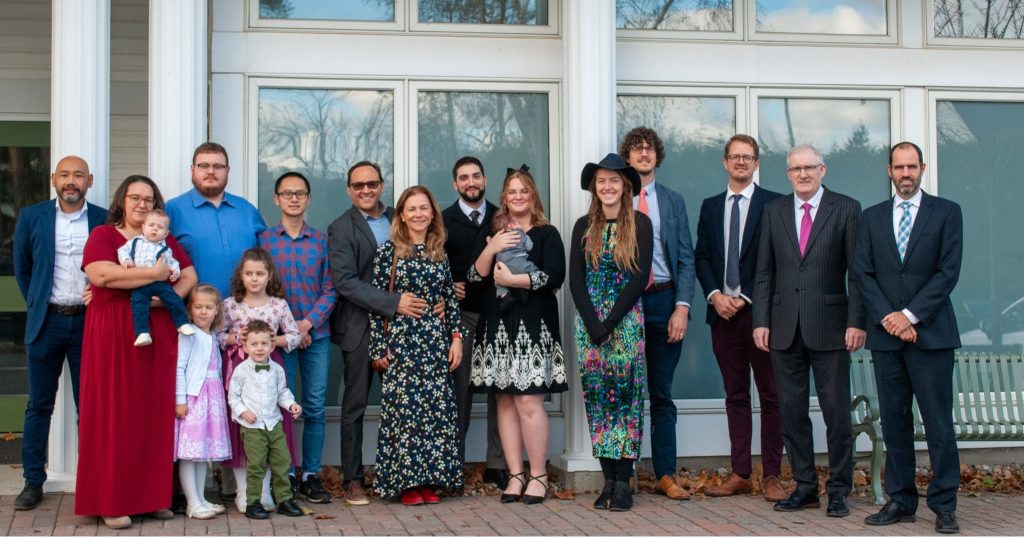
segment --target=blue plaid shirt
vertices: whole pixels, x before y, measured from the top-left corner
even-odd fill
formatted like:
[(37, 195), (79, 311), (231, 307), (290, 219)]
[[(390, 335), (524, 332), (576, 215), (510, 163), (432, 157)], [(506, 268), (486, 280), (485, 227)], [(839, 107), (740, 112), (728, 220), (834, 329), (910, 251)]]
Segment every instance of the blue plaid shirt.
[(299, 236), (293, 239), (281, 223), (258, 234), (258, 245), (267, 250), (273, 259), (278, 276), (284, 288), (287, 302), (296, 321), (306, 319), (314, 325), (310, 333), (314, 341), (330, 335), (329, 318), (335, 306), (336, 295), (328, 265), (326, 236), (321, 232), (304, 223)]

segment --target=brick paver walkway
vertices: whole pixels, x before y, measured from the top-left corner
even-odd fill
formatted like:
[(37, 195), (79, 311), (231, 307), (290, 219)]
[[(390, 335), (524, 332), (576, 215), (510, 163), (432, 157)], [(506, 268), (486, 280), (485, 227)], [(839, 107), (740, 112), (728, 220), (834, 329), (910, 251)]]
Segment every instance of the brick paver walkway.
[[(594, 510), (591, 505), (596, 496), (588, 493), (570, 501), (550, 499), (540, 506), (500, 505), (496, 496), (452, 498), (433, 506), (405, 507), (397, 503), (376, 501), (365, 507), (347, 507), (340, 500), (322, 507), (298, 502), (332, 518), (316, 519), (311, 516), (296, 518), (272, 515), (270, 521), (250, 521), (229, 506), (227, 515), (207, 521), (192, 520), (180, 515), (171, 521), (139, 520), (128, 530), (113, 533), (127, 535), (430, 535), (749, 535), (910, 535), (933, 534), (934, 516), (922, 504), (917, 522), (876, 528), (863, 525), (862, 518), (878, 510), (864, 497), (851, 497), (851, 516), (841, 519), (827, 519), (823, 509), (789, 514), (776, 513), (759, 497), (740, 497), (677, 502), (651, 494), (637, 494), (635, 508), (626, 514)], [(42, 504), (33, 511), (13, 511), (14, 496), (0, 496), (0, 535), (92, 535), (112, 533), (95, 518), (73, 515), (74, 495), (48, 494)], [(1024, 535), (1024, 496), (988, 494), (978, 497), (960, 495), (959, 518), (963, 535)]]

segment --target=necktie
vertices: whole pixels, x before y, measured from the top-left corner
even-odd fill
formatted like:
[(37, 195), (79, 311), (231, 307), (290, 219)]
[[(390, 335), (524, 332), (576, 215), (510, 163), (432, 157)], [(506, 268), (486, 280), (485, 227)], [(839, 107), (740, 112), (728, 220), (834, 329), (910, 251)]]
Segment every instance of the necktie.
[[(637, 206), (637, 210), (645, 215), (649, 216), (649, 208), (647, 200), (647, 195), (646, 188), (641, 187), (639, 194), (639, 198)], [(650, 287), (653, 283), (653, 266), (651, 269), (648, 280), (647, 287)]]
[(804, 214), (801, 222), (799, 240), (799, 245), (801, 257), (805, 254), (807, 244), (811, 230), (812, 224), (812, 220), (810, 212), (812, 207), (810, 203), (804, 203), (802, 206)]
[(469, 217), (474, 226), (479, 226), (479, 223), (480, 211), (475, 209), (469, 213)]
[(910, 201), (903, 201), (901, 205), (903, 212), (898, 225), (897, 244), (901, 261), (904, 260), (908, 244), (909, 237), (911, 230), (911, 214), (910, 209), (912, 205)]
[(730, 289), (737, 289), (740, 285), (739, 256), (740, 234), (740, 210), (739, 203), (742, 197), (738, 194), (731, 195), (733, 202), (730, 215), (729, 236), (727, 249), (726, 270), (726, 286)]
[(255, 370), (256, 372), (265, 371), (269, 372), (270, 371), (270, 367), (269, 363), (264, 365), (255, 365)]

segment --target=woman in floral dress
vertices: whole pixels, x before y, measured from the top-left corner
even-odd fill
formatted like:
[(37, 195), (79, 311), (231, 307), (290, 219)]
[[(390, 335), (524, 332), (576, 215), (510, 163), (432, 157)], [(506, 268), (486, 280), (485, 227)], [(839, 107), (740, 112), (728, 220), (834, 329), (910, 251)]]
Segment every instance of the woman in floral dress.
[(644, 362), (644, 323), (641, 294), (649, 282), (653, 248), (653, 234), (651, 221), (632, 207), (632, 193), (640, 190), (640, 176), (616, 154), (610, 154), (598, 164), (588, 163), (581, 175), (582, 188), (591, 193), (590, 210), (574, 226), (569, 260), (571, 293), (577, 309), (575, 339), (594, 456), (599, 459), (606, 483), (594, 508), (624, 511), (631, 509), (632, 499), (629, 484), (634, 462), (640, 455), (643, 424), (644, 392), (646, 381)]
[(375, 489), (382, 498), (398, 498), (405, 506), (439, 502), (435, 488), (462, 487), (463, 478), (458, 445), (457, 410), (451, 371), (460, 364), (462, 348), (458, 304), (444, 248), (446, 236), (439, 206), (429, 190), (419, 185), (405, 190), (397, 203), (389, 240), (379, 247), (375, 256), (373, 285), (397, 293), (412, 293), (431, 304), (444, 300), (445, 310), (443, 319), (431, 309), (424, 311), (420, 318), (400, 314), (389, 320), (377, 314), (370, 314), (370, 355), (375, 370), (383, 371), (380, 427), (377, 452)]

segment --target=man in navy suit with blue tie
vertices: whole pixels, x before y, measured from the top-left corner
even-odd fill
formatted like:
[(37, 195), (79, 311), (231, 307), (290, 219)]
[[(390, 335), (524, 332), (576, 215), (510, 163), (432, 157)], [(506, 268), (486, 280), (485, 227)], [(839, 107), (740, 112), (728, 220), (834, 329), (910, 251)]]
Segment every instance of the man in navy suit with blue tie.
[(888, 171), (897, 195), (864, 211), (853, 269), (859, 282), (867, 317), (867, 346), (872, 352), (886, 454), (885, 489), (891, 499), (881, 511), (864, 519), (871, 526), (914, 521), (919, 495), (916, 487), (912, 413), (913, 397), (917, 399), (925, 427), (927, 445), (934, 474), (927, 492), (927, 506), (936, 514), (935, 531), (942, 533), (957, 533), (959, 528), (955, 514), (961, 467), (952, 422), (954, 350), (960, 347), (959, 332), (950, 296), (958, 280), (962, 261), (963, 227), (961, 208), (954, 202), (932, 196), (920, 190), (921, 177), (925, 170), (921, 148), (911, 142), (901, 142), (891, 148)]
[(84, 295), (88, 281), (81, 267), (83, 250), (90, 231), (106, 221), (107, 210), (86, 202), (86, 194), (93, 181), (88, 165), (81, 157), (67, 156), (59, 162), (50, 180), (58, 198), (22, 208), (17, 219), (14, 242), (15, 278), (27, 305), (25, 342), (27, 353), (29, 399), (25, 414), (22, 458), (25, 487), (15, 500), (15, 510), (34, 509), (42, 500), (42, 486), (46, 479), (45, 467), (50, 424), (60, 377), (66, 357), (69, 366), (74, 398), (78, 404), (79, 373), (85, 312)]

